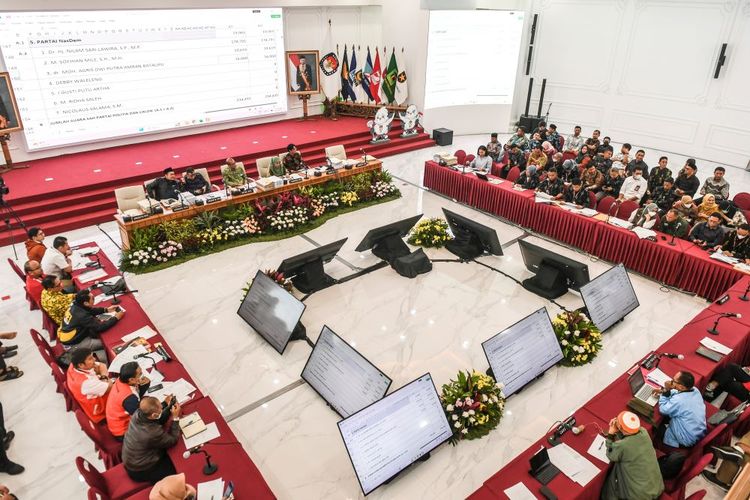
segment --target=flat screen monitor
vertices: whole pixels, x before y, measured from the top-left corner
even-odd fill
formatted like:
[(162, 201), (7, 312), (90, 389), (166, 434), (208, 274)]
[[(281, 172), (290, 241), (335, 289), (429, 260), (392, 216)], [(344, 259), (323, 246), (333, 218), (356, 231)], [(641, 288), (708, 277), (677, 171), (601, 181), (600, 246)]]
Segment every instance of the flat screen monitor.
[(639, 302), (626, 269), (623, 264), (619, 264), (592, 280), (587, 284), (581, 287), (580, 292), (592, 322), (603, 332), (622, 319), (639, 306)]
[(262, 272), (258, 271), (247, 294), (237, 312), (240, 317), (244, 320), (275, 349), (282, 355), (300, 319), (306, 306), (274, 281)]
[(302, 292), (309, 293), (324, 288), (335, 281), (325, 273), (323, 268), (323, 264), (330, 262), (349, 238), (345, 238), (340, 240), (314, 249), (295, 256), (284, 259), (277, 270), (285, 276), (291, 278), (295, 286)]
[(429, 372), (390, 394), (339, 422), (338, 426), (363, 493), (367, 495), (443, 443), (451, 437), (452, 429), (447, 419)]
[[(541, 283), (533, 284), (542, 288), (559, 286), (564, 289), (561, 294), (559, 289), (550, 291), (550, 298), (554, 298), (566, 292), (568, 288), (578, 291), (580, 287), (589, 282), (589, 274), (587, 265), (560, 255), (550, 250), (523, 240), (519, 240), (519, 244), (526, 269), (535, 273), (539, 278), (543, 278)], [(555, 276), (550, 277), (549, 270), (557, 271), (561, 283), (548, 283), (554, 280)], [(548, 296), (544, 290), (531, 290), (544, 296)], [(525, 282), (524, 287), (531, 289)]]
[[(499, 256), (503, 255), (502, 248), (495, 230), (489, 227), (474, 221), (444, 208), (442, 210), (450, 227), (455, 239), (450, 244), (445, 246), (460, 257), (471, 258), (475, 258), (485, 252)], [(457, 243), (458, 247), (454, 248)]]
[(509, 396), (517, 392), (530, 382), (560, 361), (564, 357), (545, 308), (541, 308), (482, 343), (483, 349), (496, 380), (503, 383), (505, 395)]
[(422, 214), (418, 215), (369, 230), (363, 239), (358, 245), (355, 250), (361, 252), (371, 249), (373, 254), (382, 259), (388, 262), (392, 262), (396, 258), (403, 257), (410, 254), (409, 247), (403, 242), (403, 238), (407, 235), (413, 226), (422, 218)]
[(301, 374), (302, 377), (343, 419), (383, 397), (393, 381), (328, 327), (324, 326)]

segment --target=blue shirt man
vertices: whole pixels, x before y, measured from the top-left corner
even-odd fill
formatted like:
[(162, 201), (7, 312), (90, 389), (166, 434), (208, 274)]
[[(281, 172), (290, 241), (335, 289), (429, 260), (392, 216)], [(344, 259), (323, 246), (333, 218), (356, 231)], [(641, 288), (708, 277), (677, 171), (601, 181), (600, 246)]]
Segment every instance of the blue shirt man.
[(673, 448), (682, 447), (691, 447), (705, 435), (707, 430), (705, 404), (699, 390), (694, 387), (694, 376), (685, 370), (677, 373), (673, 380), (666, 383), (659, 400), (659, 410), (662, 416), (670, 417), (663, 436), (663, 443)]

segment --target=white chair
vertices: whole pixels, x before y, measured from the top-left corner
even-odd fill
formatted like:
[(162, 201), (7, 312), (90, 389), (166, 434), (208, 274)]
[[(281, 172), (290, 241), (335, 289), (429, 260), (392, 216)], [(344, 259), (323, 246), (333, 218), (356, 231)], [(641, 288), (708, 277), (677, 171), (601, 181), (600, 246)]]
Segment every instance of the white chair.
[(119, 212), (123, 212), (133, 209), (138, 210), (139, 206), (138, 202), (146, 199), (146, 195), (144, 187), (139, 185), (129, 186), (115, 189), (114, 192), (116, 199)]
[(288, 152), (283, 152), (278, 155), (280, 163), (283, 164), (285, 158), (288, 154)]
[[(215, 191), (219, 190), (219, 186), (212, 184), (208, 173), (207, 168), (196, 168), (195, 167), (194, 172), (202, 176), (206, 181), (209, 185), (211, 191)], [(184, 179), (184, 175), (183, 173), (183, 177)], [(222, 171), (223, 173), (223, 168)]]
[[(222, 176), (222, 183), (223, 181), (223, 176), (226, 169), (230, 167), (226, 164), (222, 164), (220, 168), (220, 172)], [(246, 172), (243, 162), (236, 162), (235, 165), (240, 168), (245, 172)]]
[(341, 161), (346, 161), (347, 157), (345, 149), (343, 145), (334, 145), (336, 146), (325, 147), (325, 154), (327, 158), (337, 159)]
[(279, 157), (277, 156), (273, 156), (269, 157), (265, 157), (256, 159), (256, 164), (259, 174), (261, 178), (269, 177), (271, 175), (270, 170), (271, 163), (274, 158), (278, 161)]

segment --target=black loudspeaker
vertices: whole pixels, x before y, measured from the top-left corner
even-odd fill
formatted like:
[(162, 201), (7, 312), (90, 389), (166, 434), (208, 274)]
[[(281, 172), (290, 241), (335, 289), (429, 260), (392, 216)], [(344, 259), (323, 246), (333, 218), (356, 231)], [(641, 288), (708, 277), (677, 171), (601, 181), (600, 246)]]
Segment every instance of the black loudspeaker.
[(421, 248), (408, 255), (396, 258), (391, 264), (393, 268), (399, 275), (410, 278), (415, 278), (417, 275), (426, 273), (432, 270), (432, 263)]
[(432, 139), (436, 141), (437, 145), (442, 146), (452, 145), (453, 135), (453, 131), (445, 128), (438, 128), (433, 130)]
[(529, 115), (521, 115), (519, 119), (519, 126), (523, 127), (527, 133), (533, 132), (538, 126), (541, 121), (543, 121), (543, 117), (539, 116)]

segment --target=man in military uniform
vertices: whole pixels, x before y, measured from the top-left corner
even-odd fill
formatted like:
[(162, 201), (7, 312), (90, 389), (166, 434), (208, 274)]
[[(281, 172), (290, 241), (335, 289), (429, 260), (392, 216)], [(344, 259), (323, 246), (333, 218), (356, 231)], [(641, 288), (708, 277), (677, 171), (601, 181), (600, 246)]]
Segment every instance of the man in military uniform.
[(746, 262), (750, 262), (750, 238), (747, 237), (750, 233), (750, 224), (745, 223), (740, 225), (735, 231), (728, 233), (722, 245), (714, 247), (716, 251), (721, 250), (724, 255), (737, 258)]
[(554, 199), (563, 199), (564, 184), (562, 180), (558, 178), (557, 172), (556, 170), (552, 170), (547, 173), (546, 179), (540, 183), (536, 190), (545, 193)]
[(596, 169), (605, 176), (612, 167), (613, 163), (611, 159), (613, 152), (612, 147), (608, 147), (599, 155), (595, 156), (592, 160), (590, 164), (595, 165)]
[(232, 158), (227, 158), (226, 163), (227, 167), (222, 169), (222, 179), (226, 187), (238, 187), (247, 184), (248, 179), (242, 162), (237, 162)]
[(294, 144), (289, 144), (287, 147), (288, 154), (284, 157), (283, 164), (284, 168), (289, 172), (296, 172), (301, 170), (306, 169), (306, 164), (302, 161), (301, 154), (297, 148)]
[(688, 223), (683, 219), (679, 215), (675, 209), (671, 209), (666, 212), (664, 217), (662, 218), (658, 230), (666, 234), (674, 236), (678, 238), (684, 238), (688, 233)]
[[(656, 187), (649, 198), (650, 202), (654, 203), (660, 208), (660, 214), (664, 213), (672, 207), (677, 197), (673, 184), (674, 180), (672, 177), (667, 177), (663, 182), (661, 186)], [(652, 177), (657, 174), (652, 172)]]
[(518, 127), (515, 135), (511, 136), (505, 145), (505, 149), (511, 149), (514, 145), (518, 145), (519, 148), (523, 151), (529, 150), (529, 142), (525, 135), (525, 131), (523, 127)]
[(658, 167), (652, 170), (648, 178), (648, 194), (653, 195), (655, 190), (663, 185), (664, 181), (668, 178), (673, 178), (671, 170), (667, 167), (668, 159), (665, 155), (659, 158)]

